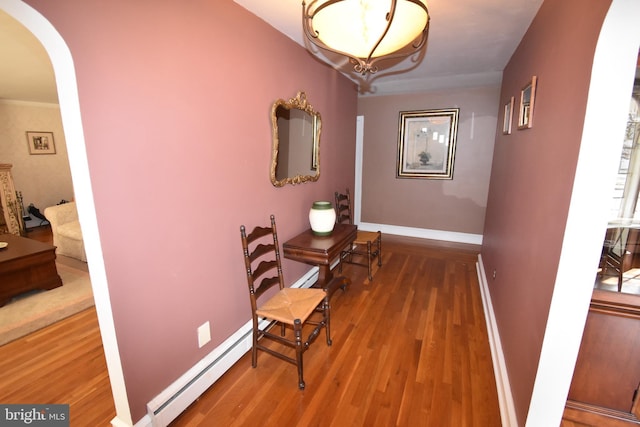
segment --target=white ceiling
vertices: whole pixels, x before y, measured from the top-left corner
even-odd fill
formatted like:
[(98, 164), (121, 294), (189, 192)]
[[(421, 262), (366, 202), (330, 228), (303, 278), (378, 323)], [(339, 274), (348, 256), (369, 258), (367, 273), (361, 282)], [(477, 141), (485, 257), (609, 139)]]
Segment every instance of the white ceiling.
[[(330, 61), (338, 69), (360, 84), (361, 93), (399, 93), (434, 88), (459, 87), (486, 83), (499, 84), (503, 70), (541, 5), (543, 0), (426, 0), (431, 18), (426, 50), (419, 63), (413, 63), (410, 57), (395, 65), (390, 62), (379, 62), (381, 70), (367, 80), (352, 71), (348, 61), (320, 53), (320, 57)], [(233, 0), (301, 45), (309, 44), (302, 35), (302, 0)], [(393, 65), (386, 70), (382, 67)]]
[(49, 57), (41, 43), (21, 24), (0, 9), (0, 99), (16, 100), (51, 103), (58, 103), (57, 93), (53, 69)]
[[(380, 62), (380, 72), (366, 79), (354, 72), (346, 59), (318, 52), (318, 56), (358, 83), (363, 95), (374, 94), (399, 93), (437, 88), (458, 87), (482, 84), (499, 84), (504, 68), (539, 8), (543, 0), (427, 0), (431, 19), (426, 49), (417, 62), (407, 58), (398, 63)], [(0, 99), (20, 100), (38, 102), (57, 103), (57, 95), (52, 67), (47, 54), (35, 37), (18, 22), (0, 10)], [(306, 46), (301, 27), (302, 0), (233, 0), (238, 4), (256, 15), (299, 44)]]

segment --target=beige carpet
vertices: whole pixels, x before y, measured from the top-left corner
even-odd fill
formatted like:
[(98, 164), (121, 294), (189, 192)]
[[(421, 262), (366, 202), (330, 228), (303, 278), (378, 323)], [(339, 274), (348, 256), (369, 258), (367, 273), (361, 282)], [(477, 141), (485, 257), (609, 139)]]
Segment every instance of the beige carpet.
[(89, 273), (57, 262), (58, 273), (64, 285), (48, 291), (41, 291), (25, 296), (15, 298), (0, 309), (0, 346), (79, 312), (94, 305)]

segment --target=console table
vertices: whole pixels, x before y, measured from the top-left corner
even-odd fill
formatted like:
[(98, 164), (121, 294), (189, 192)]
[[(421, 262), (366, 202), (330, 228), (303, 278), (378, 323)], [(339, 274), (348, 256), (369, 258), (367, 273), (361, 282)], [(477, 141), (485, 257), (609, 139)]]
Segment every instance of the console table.
[(338, 257), (343, 249), (352, 244), (356, 237), (357, 233), (357, 226), (350, 224), (335, 224), (332, 234), (328, 236), (316, 236), (310, 228), (290, 239), (283, 244), (283, 249), (284, 257), (293, 260), (313, 265), (317, 265), (319, 269), (318, 281), (312, 286), (326, 289), (331, 295), (338, 286), (346, 286), (351, 283), (348, 278), (340, 276), (334, 279), (331, 269), (331, 261)]

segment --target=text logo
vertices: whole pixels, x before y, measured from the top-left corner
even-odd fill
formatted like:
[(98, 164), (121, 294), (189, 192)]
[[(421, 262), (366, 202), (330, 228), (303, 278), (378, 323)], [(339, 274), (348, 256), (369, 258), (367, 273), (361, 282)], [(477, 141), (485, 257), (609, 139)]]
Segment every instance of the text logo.
[(69, 418), (69, 404), (52, 404), (48, 405), (32, 404), (0, 404), (0, 426), (6, 427), (21, 426), (50, 427), (70, 427)]

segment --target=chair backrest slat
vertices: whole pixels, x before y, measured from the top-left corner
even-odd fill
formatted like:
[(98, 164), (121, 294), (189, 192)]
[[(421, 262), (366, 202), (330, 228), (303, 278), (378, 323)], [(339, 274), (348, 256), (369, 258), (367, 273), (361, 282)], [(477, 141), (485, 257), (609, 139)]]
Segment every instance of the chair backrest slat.
[(275, 285), (279, 285), (279, 280), (278, 276), (274, 276), (265, 278), (261, 281), (260, 281), (259, 285), (255, 287), (254, 292), (255, 298), (258, 299), (262, 294)]
[(268, 244), (258, 244), (250, 254), (252, 264), (256, 259), (257, 259), (267, 254), (275, 252), (274, 251), (274, 246), (273, 242)]
[(254, 241), (272, 233), (272, 231), (271, 227), (263, 227), (257, 226), (247, 235), (247, 239), (248, 243), (252, 243)]
[(254, 281), (255, 281), (259, 278), (272, 270), (277, 269), (277, 263), (275, 259), (267, 261), (261, 261), (258, 265), (253, 271), (252, 274)]

